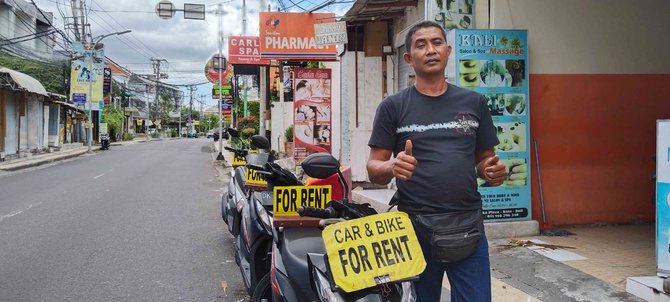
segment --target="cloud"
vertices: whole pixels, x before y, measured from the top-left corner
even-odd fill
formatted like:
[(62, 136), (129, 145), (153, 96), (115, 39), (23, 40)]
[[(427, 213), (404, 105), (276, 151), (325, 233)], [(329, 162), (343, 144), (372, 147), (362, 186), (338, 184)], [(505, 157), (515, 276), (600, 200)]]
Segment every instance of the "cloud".
[[(105, 55), (121, 65), (136, 73), (153, 73), (150, 58), (167, 59), (168, 63), (161, 68), (169, 74), (168, 83), (183, 84), (207, 81), (204, 75), (205, 62), (218, 50), (218, 16), (212, 13), (217, 8), (216, 1), (191, 0), (171, 1), (176, 9), (183, 9), (184, 3), (206, 3), (206, 20), (192, 20), (184, 19), (183, 12), (177, 11), (170, 20), (160, 19), (155, 12), (156, 0), (149, 1), (145, 0), (93, 0), (84, 2), (93, 7), (87, 7), (92, 33), (96, 36), (131, 29), (131, 33), (118, 36), (111, 36), (104, 39)], [(225, 14), (222, 18), (224, 36), (242, 34), (242, 0), (219, 0), (223, 3)], [(64, 29), (63, 15), (59, 12), (56, 2), (60, 3), (58, 8), (70, 18), (72, 12), (70, 1), (54, 0), (34, 0), (41, 9), (54, 13), (54, 25), (58, 28)], [(247, 0), (247, 35), (258, 36), (259, 21), (258, 14), (260, 8), (261, 0)], [(334, 11), (338, 16), (343, 15), (350, 5), (335, 5), (324, 8), (318, 12)], [(211, 84), (199, 86), (197, 94), (211, 94)], [(326, 0), (305, 0), (303, 6), (311, 8)], [(274, 11), (278, 6), (276, 1), (264, 1), (266, 7), (269, 2)], [(227, 40), (223, 41), (223, 53), (227, 55)], [(215, 104), (215, 100), (208, 99), (208, 104)], [(289, 11), (301, 11), (295, 7)]]

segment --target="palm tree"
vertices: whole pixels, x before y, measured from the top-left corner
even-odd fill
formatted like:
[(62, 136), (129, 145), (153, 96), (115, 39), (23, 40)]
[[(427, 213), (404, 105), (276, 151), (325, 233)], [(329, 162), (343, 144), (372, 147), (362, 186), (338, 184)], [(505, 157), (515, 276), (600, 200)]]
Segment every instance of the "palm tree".
[(519, 49), (523, 46), (519, 38), (517, 37), (515, 37), (511, 42), (511, 47), (514, 49)]
[(509, 43), (509, 39), (505, 36), (504, 36), (499, 40), (501, 41), (499, 41), (502, 47), (505, 48), (506, 48), (508, 43)]

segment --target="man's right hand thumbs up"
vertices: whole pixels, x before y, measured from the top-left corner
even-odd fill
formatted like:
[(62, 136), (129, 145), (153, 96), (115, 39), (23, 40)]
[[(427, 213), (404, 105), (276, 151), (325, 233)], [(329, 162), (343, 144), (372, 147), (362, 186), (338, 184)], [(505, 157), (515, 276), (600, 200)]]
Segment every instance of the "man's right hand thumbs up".
[(412, 140), (407, 140), (405, 144), (405, 150), (398, 154), (393, 165), (393, 175), (399, 180), (405, 181), (409, 179), (412, 175), (416, 167), (417, 161), (412, 155), (413, 149)]

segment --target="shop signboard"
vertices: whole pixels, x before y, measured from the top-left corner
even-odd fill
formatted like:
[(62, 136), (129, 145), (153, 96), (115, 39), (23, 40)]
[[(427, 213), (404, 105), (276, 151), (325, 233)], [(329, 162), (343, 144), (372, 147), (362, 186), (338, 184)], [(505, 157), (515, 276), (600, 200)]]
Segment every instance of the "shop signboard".
[[(71, 44), (73, 55), (73, 59), (71, 64), (70, 81), (70, 99), (74, 100), (77, 93), (80, 98), (83, 94), (86, 98), (85, 103), (91, 102), (96, 105), (85, 107), (87, 110), (89, 107), (94, 111), (99, 110), (98, 103), (102, 102), (103, 97), (104, 65), (104, 53), (103, 49), (85, 49), (82, 43), (76, 41)], [(92, 95), (89, 95), (89, 90), (92, 91)]]
[(292, 13), (270, 12), (259, 12), (260, 49), (261, 57), (265, 59), (292, 60), (315, 60), (324, 61), (337, 59), (337, 50), (335, 45), (329, 45), (325, 46), (317, 44), (314, 29), (314, 24), (330, 22), (334, 21), (335, 13)]
[(657, 123), (657, 154), (656, 158), (657, 166), (657, 207), (656, 211), (657, 215), (656, 220), (656, 247), (657, 271), (660, 276), (670, 276), (670, 120), (659, 120)]
[(502, 186), (492, 187), (482, 180), (478, 178), (479, 190), (482, 196), (485, 219), (489, 221), (508, 220), (531, 220), (530, 179), (531, 172), (530, 165), (531, 153), (529, 131), (528, 53), (527, 30), (455, 30), (448, 32), (449, 44), (453, 47), (447, 68), (448, 82), (478, 92), (485, 97), (495, 125), (500, 144), (495, 147), (495, 151), (508, 168), (508, 172)]
[(294, 71), (294, 77), (293, 82), (295, 86), (293, 90), (294, 96), (294, 158), (296, 162), (300, 162), (310, 154), (323, 152), (330, 153), (332, 145), (331, 136), (332, 127), (331, 116), (331, 69), (324, 69), (296, 68)]
[(260, 38), (252, 36), (228, 36), (228, 46), (229, 62), (232, 64), (264, 65), (270, 65), (270, 60), (262, 60), (260, 54)]

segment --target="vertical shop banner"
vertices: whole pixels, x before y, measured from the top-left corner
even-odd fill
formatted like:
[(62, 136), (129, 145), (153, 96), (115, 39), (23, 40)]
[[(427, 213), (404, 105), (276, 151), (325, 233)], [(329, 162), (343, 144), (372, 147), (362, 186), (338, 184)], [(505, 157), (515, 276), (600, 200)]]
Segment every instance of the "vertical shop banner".
[(437, 22), (447, 30), (456, 29), (474, 29), (474, 4), (475, 0), (426, 0), (426, 19)]
[(447, 77), (449, 82), (480, 93), (486, 98), (500, 142), (494, 149), (509, 170), (503, 185), (498, 187), (490, 187), (484, 180), (478, 179), (479, 190), (482, 195), (485, 219), (490, 221), (499, 220), (531, 220), (530, 181), (530, 158), (528, 69), (527, 30), (457, 30), (448, 32), (449, 44), (453, 47), (447, 70)]
[(337, 50), (335, 45), (329, 45), (325, 46), (316, 44), (314, 25), (318, 23), (325, 23), (334, 21), (335, 14), (331, 13), (291, 13), (269, 12), (259, 12), (260, 49), (261, 57), (265, 59), (294, 60), (319, 60), (321, 61), (337, 59)]
[(656, 247), (657, 271), (659, 275), (666, 276), (670, 276), (670, 120), (659, 120), (657, 123), (657, 154), (656, 158), (657, 164), (657, 211), (656, 224), (657, 228), (656, 233)]
[[(92, 102), (91, 110), (98, 111), (100, 107), (98, 103), (102, 101), (103, 97), (104, 65), (104, 52), (102, 49), (94, 50), (86, 50), (81, 42), (72, 42), (73, 59), (71, 64), (70, 83), (70, 99), (74, 101), (76, 93), (79, 99), (85, 95), (85, 103)], [(92, 96), (89, 95), (89, 88), (92, 90)], [(89, 82), (93, 86), (89, 87)]]
[(331, 119), (331, 69), (318, 69), (296, 68), (294, 71), (294, 111), (294, 158), (296, 162), (300, 162), (310, 154), (322, 152), (330, 153), (332, 144), (331, 139), (332, 124)]

